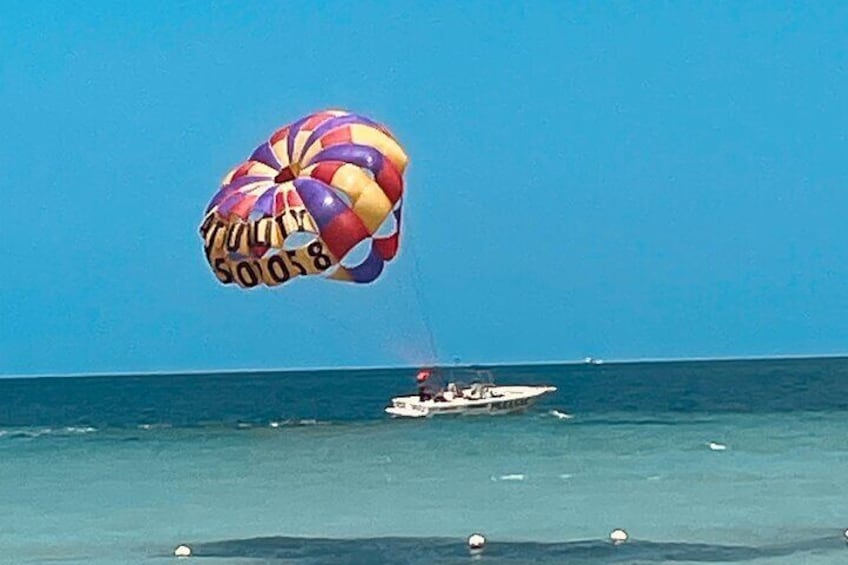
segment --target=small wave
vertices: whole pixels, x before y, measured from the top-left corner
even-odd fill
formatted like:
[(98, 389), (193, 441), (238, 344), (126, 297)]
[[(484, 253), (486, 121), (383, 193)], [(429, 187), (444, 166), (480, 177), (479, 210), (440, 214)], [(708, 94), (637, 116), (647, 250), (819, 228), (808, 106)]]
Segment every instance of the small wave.
[(171, 428), (171, 425), (166, 423), (154, 423), (152, 424), (147, 423), (143, 424), (139, 424), (136, 428), (143, 430), (166, 429)]
[(0, 430), (0, 437), (4, 440), (30, 440), (43, 437), (66, 438), (73, 436), (85, 435), (97, 432), (97, 428), (90, 426), (66, 426), (61, 428), (31, 428), (27, 427), (7, 429)]
[(19, 439), (33, 439), (45, 436), (59, 437), (71, 435), (90, 433), (97, 430), (93, 428), (78, 428), (68, 427), (61, 429), (55, 430), (51, 428), (38, 428), (40, 429), (25, 428), (5, 430), (0, 430), (0, 438), (12, 440)]
[(318, 419), (298, 419), (300, 420), (286, 419), (288, 420), (276, 421), (271, 421), (268, 426), (272, 428), (295, 427), (306, 426), (331, 425), (331, 422), (316, 420)]
[(559, 411), (560, 410), (552, 410), (548, 413), (558, 419), (563, 420), (573, 419), (573, 416), (567, 413)]
[(563, 473), (559, 475), (559, 478), (565, 480), (570, 479), (574, 476), (572, 474), (568, 473)]
[(493, 480), (506, 481), (525, 481), (525, 474), (506, 474), (498, 477), (497, 478), (493, 477)]
[(97, 432), (96, 428), (90, 426), (80, 427), (69, 426), (64, 428), (64, 431), (70, 433), (76, 433), (81, 434)]
[(6, 436), (10, 439), (32, 439), (46, 435), (53, 434), (53, 429), (48, 428), (37, 430), (27, 429), (9, 430)]

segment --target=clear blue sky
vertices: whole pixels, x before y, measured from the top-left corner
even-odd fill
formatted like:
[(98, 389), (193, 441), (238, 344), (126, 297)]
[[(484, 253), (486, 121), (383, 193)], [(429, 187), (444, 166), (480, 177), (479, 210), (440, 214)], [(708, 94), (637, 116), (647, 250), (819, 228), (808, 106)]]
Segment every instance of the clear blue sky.
[[(844, 3), (806, 3), (326, 2), (98, 2), (5, 2), (0, 7), (0, 149), (4, 274), (0, 279), (0, 374), (14, 374), (407, 364), (433, 361), (426, 330), (430, 323), (440, 361), (499, 362), (602, 358), (691, 357), (838, 353), (848, 350), (848, 248), (846, 241), (848, 125), (848, 9)], [(304, 279), (281, 289), (248, 292), (218, 284), (205, 263), (197, 228), (222, 175), (279, 126), (327, 106), (351, 109), (387, 123), (410, 153), (402, 253), (373, 287)]]

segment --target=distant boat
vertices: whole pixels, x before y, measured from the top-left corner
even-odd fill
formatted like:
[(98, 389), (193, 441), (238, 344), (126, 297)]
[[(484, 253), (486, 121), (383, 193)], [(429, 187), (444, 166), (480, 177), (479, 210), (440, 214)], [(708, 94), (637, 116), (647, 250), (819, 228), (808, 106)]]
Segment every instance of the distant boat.
[(594, 365), (598, 365), (603, 364), (603, 361), (599, 359), (596, 359), (592, 357), (587, 357), (585, 358), (584, 359), (584, 363), (587, 364)]
[[(495, 385), (490, 371), (474, 371), (478, 376), (485, 375), (488, 379), (482, 382), (478, 381), (466, 386), (452, 382), (430, 395), (411, 395), (392, 398), (391, 403), (384, 411), (395, 417), (418, 418), (442, 415), (492, 415), (513, 413), (523, 411), (534, 405), (541, 396), (556, 391), (556, 387), (550, 386), (522, 385)], [(419, 372), (419, 382), (423, 382), (422, 378)], [(424, 381), (430, 376), (427, 372)]]

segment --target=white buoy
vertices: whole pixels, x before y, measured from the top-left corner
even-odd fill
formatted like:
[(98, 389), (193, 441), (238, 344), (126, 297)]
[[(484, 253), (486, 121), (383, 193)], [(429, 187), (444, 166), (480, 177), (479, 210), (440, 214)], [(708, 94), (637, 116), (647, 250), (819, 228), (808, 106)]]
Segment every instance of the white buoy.
[(621, 529), (614, 529), (609, 533), (609, 538), (612, 543), (617, 545), (625, 542), (628, 540), (629, 536), (625, 530)]
[(474, 550), (482, 550), (485, 545), (486, 541), (485, 537), (482, 534), (476, 533), (469, 536), (467, 541), (469, 549)]
[(191, 548), (186, 545), (180, 545), (175, 549), (174, 554), (177, 557), (187, 557), (191, 556)]

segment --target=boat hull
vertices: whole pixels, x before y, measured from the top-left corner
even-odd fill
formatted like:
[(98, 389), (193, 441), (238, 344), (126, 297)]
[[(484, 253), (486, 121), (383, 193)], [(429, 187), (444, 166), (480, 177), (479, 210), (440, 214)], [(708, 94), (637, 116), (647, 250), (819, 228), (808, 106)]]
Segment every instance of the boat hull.
[(480, 398), (469, 397), (470, 389), (464, 389), (463, 397), (446, 400), (428, 400), (422, 401), (416, 396), (408, 396), (393, 398), (392, 404), (385, 409), (386, 413), (395, 417), (418, 418), (453, 415), (495, 415), (506, 414), (524, 411), (535, 404), (542, 395), (556, 391), (556, 387), (546, 386), (494, 386), (487, 389), (487, 395)]

